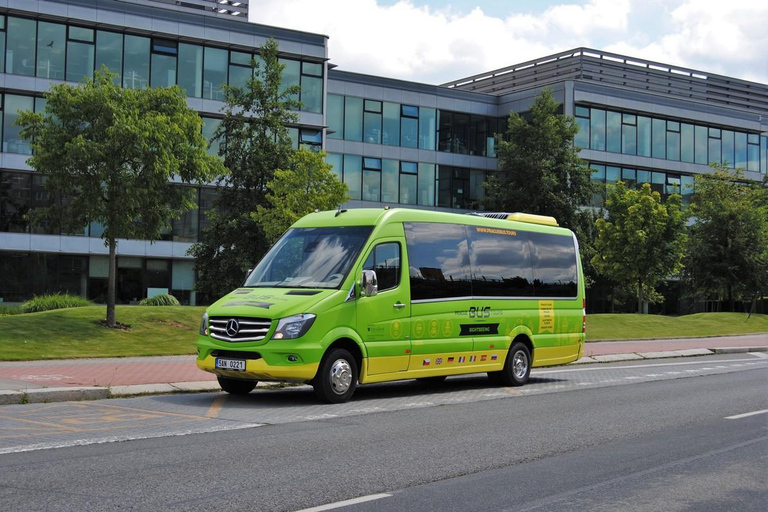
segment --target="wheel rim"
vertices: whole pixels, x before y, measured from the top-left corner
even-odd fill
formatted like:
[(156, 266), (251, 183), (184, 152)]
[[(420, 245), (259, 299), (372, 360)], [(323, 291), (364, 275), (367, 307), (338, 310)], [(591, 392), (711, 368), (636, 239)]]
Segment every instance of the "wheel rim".
[(352, 383), (352, 369), (347, 360), (339, 359), (334, 362), (331, 368), (330, 373), (331, 388), (335, 394), (342, 395), (348, 391)]
[(521, 350), (515, 353), (513, 359), (513, 370), (514, 374), (517, 379), (521, 379), (525, 377), (527, 370), (528, 363), (527, 358), (524, 352)]

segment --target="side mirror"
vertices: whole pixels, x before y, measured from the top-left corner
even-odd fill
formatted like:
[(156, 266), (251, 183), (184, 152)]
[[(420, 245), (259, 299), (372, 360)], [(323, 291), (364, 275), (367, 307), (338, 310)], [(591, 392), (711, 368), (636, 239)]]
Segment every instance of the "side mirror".
[(360, 287), (361, 291), (361, 296), (373, 296), (377, 295), (378, 291), (378, 286), (377, 277), (375, 271), (371, 270), (363, 270), (362, 273), (361, 283)]

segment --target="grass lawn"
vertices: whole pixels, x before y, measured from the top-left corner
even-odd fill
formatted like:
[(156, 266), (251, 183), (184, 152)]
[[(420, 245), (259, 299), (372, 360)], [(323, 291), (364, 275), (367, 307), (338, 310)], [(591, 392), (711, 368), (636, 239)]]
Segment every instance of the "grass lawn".
[(106, 306), (102, 305), (0, 317), (0, 360), (27, 360), (158, 355), (195, 354), (195, 343), (204, 307), (174, 306), (161, 307), (143, 306), (117, 306), (116, 317), (119, 323), (132, 325), (130, 330), (108, 329), (96, 323), (106, 317)]
[(735, 334), (768, 333), (768, 315), (753, 315), (748, 319), (745, 313), (702, 313), (676, 317), (654, 315), (624, 314), (603, 314), (587, 316), (587, 341), (656, 338), (697, 337)]
[[(0, 317), (0, 361), (79, 358), (190, 354), (195, 353), (195, 341), (204, 307), (181, 306), (177, 307), (117, 306), (117, 321), (131, 326), (130, 330), (108, 329), (96, 324), (106, 316), (106, 306), (85, 307)], [(677, 317), (668, 317), (653, 315), (620, 314), (588, 315), (587, 320), (587, 340), (660, 338), (669, 337), (692, 337), (727, 334), (768, 333), (768, 315), (754, 315), (748, 321), (744, 313), (708, 313)]]

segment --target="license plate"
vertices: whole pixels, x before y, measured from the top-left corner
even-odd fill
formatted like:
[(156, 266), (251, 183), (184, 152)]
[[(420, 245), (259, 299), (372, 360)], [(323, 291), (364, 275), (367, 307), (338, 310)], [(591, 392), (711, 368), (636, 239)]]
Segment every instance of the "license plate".
[(246, 361), (242, 359), (233, 359), (217, 358), (215, 362), (215, 368), (219, 369), (237, 371), (246, 371)]

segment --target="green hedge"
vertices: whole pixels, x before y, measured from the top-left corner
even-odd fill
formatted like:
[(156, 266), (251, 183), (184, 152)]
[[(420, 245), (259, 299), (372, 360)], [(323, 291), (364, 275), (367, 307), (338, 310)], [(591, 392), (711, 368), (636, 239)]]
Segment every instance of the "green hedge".
[(31, 313), (45, 311), (68, 308), (89, 306), (94, 305), (88, 300), (78, 295), (60, 294), (58, 293), (49, 295), (37, 296), (21, 305), (20, 309), (22, 313)]
[(167, 294), (161, 294), (150, 298), (146, 298), (140, 301), (139, 305), (144, 306), (180, 306), (179, 302), (173, 295)]

